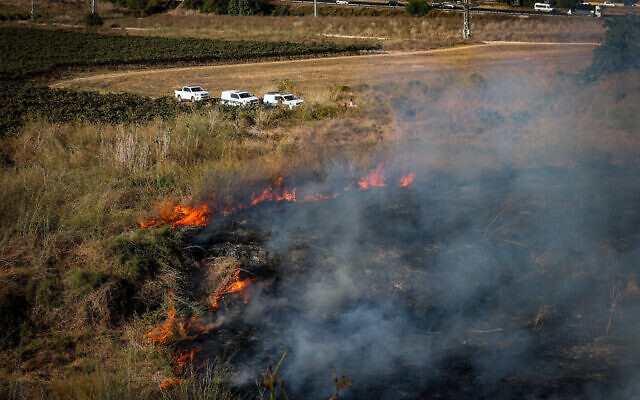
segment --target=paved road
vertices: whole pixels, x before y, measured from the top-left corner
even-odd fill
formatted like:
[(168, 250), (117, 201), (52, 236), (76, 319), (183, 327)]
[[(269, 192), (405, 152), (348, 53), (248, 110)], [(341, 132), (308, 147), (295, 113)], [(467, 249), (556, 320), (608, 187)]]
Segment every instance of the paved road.
[[(573, 17), (590, 18), (592, 17), (576, 16), (577, 15), (570, 16), (563, 12), (547, 13), (540, 12), (533, 10), (528, 10), (500, 9), (481, 7), (471, 7), (471, 12), (475, 13), (488, 14), (521, 15), (529, 15), (551, 17)], [(341, 5), (347, 7), (376, 7), (389, 8), (404, 9), (405, 5), (401, 4), (394, 6), (379, 2), (363, 1), (353, 1), (349, 0), (349, 5)], [(462, 6), (455, 5), (453, 9), (438, 8), (438, 10), (448, 12), (462, 12), (463, 10)], [(281, 1), (295, 3), (308, 3), (313, 4), (314, 0), (279, 0)], [(335, 0), (317, 0), (317, 4), (327, 4), (336, 5)]]

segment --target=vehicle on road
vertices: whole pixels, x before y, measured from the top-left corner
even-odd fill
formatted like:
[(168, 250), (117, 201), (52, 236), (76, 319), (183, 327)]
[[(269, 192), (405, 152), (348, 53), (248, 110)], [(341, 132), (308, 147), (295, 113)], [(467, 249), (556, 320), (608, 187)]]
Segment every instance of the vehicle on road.
[(456, 7), (453, 3), (447, 2), (443, 2), (441, 6), (441, 8), (446, 9), (455, 9)]
[(341, 5), (349, 5), (349, 1), (347, 0), (336, 0), (336, 4)]
[(430, 3), (430, 6), (434, 8), (438, 8), (442, 6), (442, 3), (440, 2), (434, 1)]
[(193, 85), (191, 86), (185, 86), (180, 90), (174, 90), (174, 96), (179, 102), (186, 101), (190, 101), (192, 102), (210, 100), (210, 94), (201, 87)]
[(567, 12), (567, 15), (574, 16), (590, 16), (595, 17), (595, 7), (593, 6), (589, 6), (579, 5), (569, 9)]
[(303, 104), (304, 102), (303, 100), (290, 93), (270, 92), (265, 94), (263, 99), (263, 103), (267, 105), (277, 106), (279, 105), (287, 107), (290, 109), (297, 107)]
[(221, 93), (221, 100), (222, 104), (230, 105), (235, 106), (245, 106), (256, 105), (260, 103), (260, 100), (250, 92), (242, 90), (228, 90)]
[(394, 6), (392, 7), (398, 6), (398, 1), (396, 0), (389, 0), (388, 5), (390, 6)]
[(551, 4), (543, 3), (535, 3), (534, 6), (534, 10), (537, 11), (542, 12), (546, 12), (550, 13), (555, 11), (555, 8), (550, 5)]
[(603, 4), (603, 6), (608, 7), (616, 7), (616, 3), (609, 1), (605, 1)]

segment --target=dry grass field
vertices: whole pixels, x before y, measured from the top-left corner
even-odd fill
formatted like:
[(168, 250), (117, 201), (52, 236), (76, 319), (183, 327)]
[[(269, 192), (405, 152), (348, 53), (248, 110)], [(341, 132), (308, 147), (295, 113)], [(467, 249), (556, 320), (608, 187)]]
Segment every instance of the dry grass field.
[[(202, 38), (215, 38), (261, 40), (311, 40), (328, 39), (325, 35), (337, 35), (385, 38), (379, 41), (385, 49), (427, 49), (463, 43), (460, 34), (463, 17), (459, 14), (438, 14), (434, 17), (414, 18), (408, 16), (388, 17), (324, 17), (316, 19), (309, 17), (239, 17), (201, 14), (194, 11), (175, 10), (167, 14), (142, 19), (128, 18), (117, 18), (107, 22), (106, 27), (113, 23), (122, 28), (136, 28), (126, 31), (131, 34), (171, 36), (184, 35)], [(489, 15), (474, 15), (473, 22), (474, 41), (502, 40), (517, 41), (598, 42), (603, 32), (602, 22), (594, 19), (576, 19), (533, 17), (509, 17)]]
[(553, 75), (555, 71), (576, 72), (590, 62), (594, 44), (569, 44), (490, 43), (430, 51), (396, 52), (350, 57), (337, 57), (288, 61), (250, 63), (244, 64), (169, 68), (115, 72), (76, 77), (52, 83), (51, 87), (61, 87), (108, 92), (131, 92), (144, 95), (159, 96), (171, 94), (172, 90), (187, 82), (195, 82), (204, 86), (216, 96), (226, 88), (245, 88), (261, 93), (275, 89), (278, 82), (286, 79), (296, 82), (296, 88), (300, 94), (313, 97), (315, 93), (340, 85), (373, 84), (386, 81), (403, 82), (414, 80), (432, 81), (451, 73), (469, 74), (475, 72), (494, 77), (507, 71), (517, 70), (524, 74), (534, 71), (547, 71)]

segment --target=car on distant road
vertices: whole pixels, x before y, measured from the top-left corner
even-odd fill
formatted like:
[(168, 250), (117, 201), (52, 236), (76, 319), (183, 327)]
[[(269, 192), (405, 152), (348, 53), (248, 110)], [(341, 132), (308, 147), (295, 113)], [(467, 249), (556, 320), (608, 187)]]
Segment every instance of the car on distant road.
[(175, 90), (174, 93), (175, 98), (180, 102), (185, 101), (192, 101), (190, 102), (210, 100), (210, 94), (199, 86), (185, 86), (180, 90)]
[(394, 6), (392, 7), (398, 6), (398, 1), (396, 0), (389, 0), (388, 5), (390, 6)]
[(579, 4), (583, 6), (589, 6), (592, 4), (586, 1), (583, 2)]
[(455, 5), (449, 2), (443, 2), (441, 6), (441, 8), (446, 9), (455, 9), (456, 7)]
[(341, 5), (349, 5), (349, 1), (347, 0), (336, 0), (336, 4)]
[(616, 7), (616, 3), (609, 1), (605, 1), (603, 4), (603, 6), (608, 7)]
[(230, 105), (235, 106), (243, 106), (258, 105), (260, 102), (259, 98), (258, 98), (251, 93), (247, 91), (241, 90), (228, 90), (221, 93), (221, 100), (222, 104)]
[(550, 5), (551, 4), (545, 3), (535, 3), (534, 5), (534, 9), (535, 11), (546, 12), (551, 13), (555, 11), (555, 8)]
[(279, 105), (287, 107), (290, 109), (292, 109), (301, 105), (305, 102), (296, 96), (290, 93), (269, 92), (264, 95), (263, 102), (266, 105), (278, 106)]
[(434, 1), (430, 3), (430, 6), (433, 8), (438, 8), (442, 6), (442, 4), (443, 3)]
[(574, 16), (595, 16), (595, 7), (593, 6), (577, 5), (579, 6), (572, 7), (567, 11), (567, 15)]

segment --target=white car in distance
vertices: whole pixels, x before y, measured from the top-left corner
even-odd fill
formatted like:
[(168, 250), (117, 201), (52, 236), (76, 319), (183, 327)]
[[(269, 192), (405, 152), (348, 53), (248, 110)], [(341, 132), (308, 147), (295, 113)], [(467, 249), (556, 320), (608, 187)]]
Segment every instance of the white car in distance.
[(615, 3), (611, 1), (605, 1), (603, 4), (603, 6), (608, 7), (616, 7), (616, 3)]
[(288, 107), (290, 110), (303, 104), (304, 100), (301, 99), (290, 93), (270, 92), (264, 95), (263, 102), (265, 104), (275, 106), (280, 105)]
[(555, 10), (555, 8), (550, 5), (551, 4), (545, 3), (535, 3), (534, 5), (534, 9), (535, 11), (553, 13)]
[(222, 104), (230, 105), (235, 106), (245, 106), (256, 105), (260, 103), (260, 100), (250, 92), (242, 90), (228, 90), (221, 93), (221, 100)]
[(336, 0), (336, 4), (341, 5), (349, 5), (349, 1), (347, 0)]
[(185, 101), (189, 101), (193, 102), (198, 101), (209, 100), (211, 95), (200, 86), (185, 86), (180, 90), (175, 90), (174, 93), (175, 98), (180, 102)]

